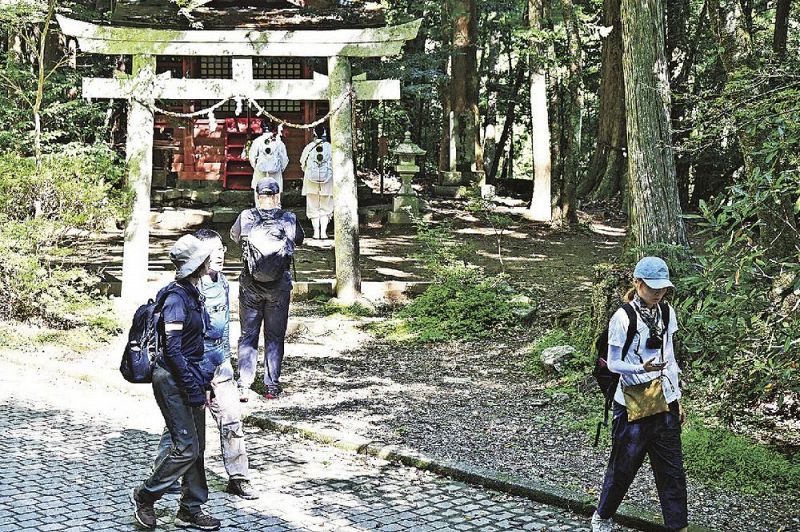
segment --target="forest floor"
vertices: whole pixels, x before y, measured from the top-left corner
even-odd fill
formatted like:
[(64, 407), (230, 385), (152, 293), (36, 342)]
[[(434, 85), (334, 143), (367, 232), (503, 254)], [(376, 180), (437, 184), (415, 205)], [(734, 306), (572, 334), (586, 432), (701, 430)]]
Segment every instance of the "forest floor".
[[(417, 345), (383, 341), (368, 326), (388, 316), (360, 318), (331, 313), (322, 301), (293, 302), (282, 378), (286, 393), (277, 401), (252, 400), (246, 409), (288, 420), (294, 420), (415, 449), (431, 457), (476, 465), (519, 477), (550, 483), (597, 497), (608, 456), (608, 446), (591, 447), (594, 426), (591, 421), (600, 411), (596, 398), (569, 390), (553, 388), (530, 371), (529, 346), (551, 325), (540, 320), (509, 335), (495, 334), (490, 340)], [(535, 292), (541, 315), (568, 317), (588, 309), (595, 265), (618, 258), (625, 236), (624, 221), (613, 213), (597, 209), (581, 213), (581, 225), (567, 232), (524, 220), (522, 202), (503, 198), (496, 208), (514, 220), (502, 237), (503, 263), (513, 282)], [(690, 521), (720, 530), (800, 530), (800, 509), (788, 495), (757, 496), (707, 486), (689, 476)], [(422, 248), (411, 227), (365, 227), (361, 233), (362, 273), (364, 280), (429, 280), (429, 274), (415, 254)], [(470, 259), (494, 274), (501, 270), (494, 230), (457, 200), (430, 200), (428, 214), (434, 224), (447, 221), (455, 238), (471, 246)], [(302, 281), (332, 279), (334, 258), (331, 243), (310, 242), (297, 253), (297, 279)], [(646, 465), (629, 492), (629, 500), (657, 514), (659, 506), (652, 475)], [(169, 277), (167, 252), (177, 233), (163, 232), (152, 235), (151, 248), (155, 272)], [(102, 252), (87, 259), (112, 270), (121, 254), (121, 235), (110, 233), (98, 242)], [(237, 247), (228, 243), (226, 273), (235, 278), (239, 267)], [(232, 341), (234, 348), (240, 331), (234, 314)], [(227, 227), (216, 228), (225, 236)], [(118, 359), (114, 349), (108, 356)]]

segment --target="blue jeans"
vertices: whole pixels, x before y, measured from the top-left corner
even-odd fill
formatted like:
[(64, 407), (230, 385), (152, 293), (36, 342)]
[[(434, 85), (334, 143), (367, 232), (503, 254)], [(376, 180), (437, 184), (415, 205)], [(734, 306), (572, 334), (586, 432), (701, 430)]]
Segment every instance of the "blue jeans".
[(649, 456), (655, 479), (665, 525), (669, 530), (678, 530), (688, 525), (686, 480), (681, 447), (681, 426), (677, 403), (670, 403), (671, 411), (662, 413), (632, 422), (628, 422), (625, 408), (615, 403), (615, 415), (612, 431), (612, 450), (597, 511), (601, 518), (608, 519), (615, 514), (643, 462), (645, 454)]
[(250, 388), (255, 378), (258, 358), (258, 344), (262, 325), (265, 339), (265, 359), (264, 384), (269, 387), (278, 386), (284, 352), (284, 343), (289, 311), (290, 291), (279, 288), (264, 290), (250, 290), (243, 282), (240, 286), (240, 297), (239, 314), (241, 329), (241, 335), (238, 342), (238, 355), (239, 387)]
[(155, 398), (164, 418), (172, 443), (170, 450), (158, 461), (151, 475), (140, 487), (139, 496), (142, 502), (151, 504), (160, 499), (171, 485), (182, 477), (182, 491), (180, 505), (182, 509), (192, 514), (196, 513), (209, 497), (204, 465), (205, 437), (205, 407), (188, 407), (171, 373), (157, 364), (153, 372), (153, 386)]

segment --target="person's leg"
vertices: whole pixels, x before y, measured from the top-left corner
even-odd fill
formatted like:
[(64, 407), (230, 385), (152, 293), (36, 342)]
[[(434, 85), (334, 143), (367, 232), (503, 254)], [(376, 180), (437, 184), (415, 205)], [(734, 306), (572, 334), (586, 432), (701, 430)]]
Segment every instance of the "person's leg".
[(627, 412), (623, 413), (614, 419), (612, 433), (612, 449), (597, 510), (597, 514), (603, 519), (609, 519), (615, 514), (630, 486), (644, 459), (647, 443), (647, 422), (627, 423)]
[(333, 213), (333, 197), (329, 195), (320, 197), (320, 222), (321, 238), (327, 239), (327, 230), (328, 224)]
[(170, 486), (186, 473), (195, 461), (200, 452), (200, 442), (196, 431), (193, 408), (185, 404), (182, 396), (171, 374), (166, 370), (158, 366), (154, 369), (153, 378), (153, 386), (155, 397), (166, 423), (172, 443), (170, 451), (158, 464), (150, 476), (139, 488), (137, 494), (141, 502), (151, 504), (160, 499)]
[(208, 499), (208, 489), (204, 464), (205, 438), (205, 407), (192, 407), (192, 426), (190, 430), (194, 432), (194, 437), (198, 443), (198, 451), (195, 459), (183, 475), (182, 486), (182, 494), (180, 502), (180, 508), (191, 515), (200, 511), (201, 507)]
[(688, 525), (686, 476), (683, 461), (681, 443), (681, 429), (679, 415), (670, 412), (657, 415), (662, 421), (662, 428), (652, 440), (648, 449), (648, 453), (655, 478), (665, 526), (671, 530), (680, 530)]
[(244, 389), (248, 389), (254, 381), (258, 360), (258, 345), (261, 326), (263, 319), (263, 307), (255, 296), (247, 293), (247, 289), (244, 284), (240, 284), (239, 299), (239, 316), (241, 328), (241, 333), (238, 343), (238, 387)]
[(265, 358), (264, 384), (269, 388), (279, 386), (279, 382), (284, 351), (284, 342), (288, 319), (290, 292), (277, 290), (270, 293), (270, 297), (265, 299), (264, 314)]
[(159, 463), (169, 454), (172, 447), (172, 441), (168, 427), (165, 427), (158, 445), (156, 458), (154, 462), (154, 469), (157, 468)]
[(223, 461), (228, 476), (233, 479), (246, 479), (248, 475), (248, 460), (245, 448), (243, 426), (241, 420), (239, 397), (236, 384), (233, 380), (227, 380), (214, 385), (214, 392), (215, 396), (211, 404), (210, 410), (219, 430)]

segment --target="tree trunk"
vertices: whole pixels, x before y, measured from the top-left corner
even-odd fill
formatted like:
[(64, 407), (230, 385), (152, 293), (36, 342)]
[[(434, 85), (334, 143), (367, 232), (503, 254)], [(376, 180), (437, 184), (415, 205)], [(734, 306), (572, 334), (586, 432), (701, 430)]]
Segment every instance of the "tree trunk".
[(480, 122), (478, 106), (479, 76), (477, 65), (477, 9), (476, 0), (448, 0), (452, 38), (452, 50), (450, 62), (450, 74), (451, 138), (455, 148), (455, 170), (460, 172), (465, 180), (473, 183), (479, 181), (483, 165), (480, 138)]
[[(685, 96), (686, 88), (678, 77), (689, 54), (688, 24), (690, 11), (689, 0), (673, 0), (665, 3), (667, 15), (666, 20), (666, 55), (668, 62), (669, 76), (673, 97), (672, 105), (670, 110), (673, 135), (672, 142), (674, 147), (678, 147), (688, 136), (690, 128), (683, 124), (687, 111), (687, 100)], [(687, 153), (676, 150), (676, 178), (678, 185), (679, 197), (682, 208), (686, 208), (689, 202), (690, 159)]]
[(566, 30), (569, 59), (565, 83), (566, 85), (562, 133), (564, 138), (563, 149), (564, 153), (561, 186), (554, 201), (557, 207), (554, 211), (553, 221), (560, 224), (571, 224), (577, 222), (576, 199), (576, 187), (579, 179), (581, 151), (582, 117), (583, 98), (582, 93), (581, 47), (579, 30), (574, 11), (572, 0), (561, 0), (562, 15)]
[(624, 176), (627, 164), (625, 156), (627, 146), (626, 131), (624, 80), (622, 66), (622, 33), (620, 17), (620, 0), (603, 0), (603, 27), (612, 28), (602, 43), (601, 78), (599, 92), (599, 109), (597, 142), (587, 175), (578, 191), (578, 196), (585, 197), (591, 194), (595, 198), (609, 198), (621, 191)]
[(494, 183), (496, 178), (500, 159), (499, 155), (505, 151), (506, 144), (510, 138), (515, 118), (516, 97), (524, 79), (525, 70), (523, 61), (519, 60), (516, 66), (513, 83), (510, 96), (507, 103), (507, 108), (503, 130), (500, 138), (494, 148), (495, 158), (491, 165), (490, 173), (487, 177), (487, 182)]
[(670, 98), (664, 38), (664, 11), (660, 0), (621, 0), (621, 18), (623, 26), (623, 68), (626, 102), (630, 202), (629, 215), (633, 243), (641, 247), (662, 244), (672, 244), (688, 249), (688, 241), (681, 213), (676, 180), (669, 113)]
[(776, 5), (776, 14), (773, 41), (773, 50), (780, 60), (785, 56), (787, 44), (790, 10), (791, 12), (791, 0), (777, 0)]
[[(526, 217), (535, 221), (541, 221), (548, 222), (552, 220), (551, 154), (550, 147), (550, 129), (547, 98), (546, 73), (543, 66), (545, 53), (540, 44), (532, 43), (529, 59), (530, 65), (530, 95), (531, 141), (534, 172), (532, 199)], [(529, 28), (534, 31), (542, 31), (542, 0), (528, 0), (528, 6)]]

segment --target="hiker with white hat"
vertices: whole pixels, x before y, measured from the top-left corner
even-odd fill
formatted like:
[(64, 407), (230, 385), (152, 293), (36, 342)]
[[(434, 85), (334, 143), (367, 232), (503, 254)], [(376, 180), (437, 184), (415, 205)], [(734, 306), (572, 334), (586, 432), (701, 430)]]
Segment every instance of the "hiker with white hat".
[(161, 411), (172, 440), (170, 452), (156, 464), (151, 476), (131, 492), (137, 522), (145, 528), (154, 529), (157, 523), (154, 505), (178, 479), (182, 479), (182, 490), (175, 525), (179, 527), (192, 527), (207, 530), (219, 530), (220, 521), (202, 511), (201, 506), (209, 499), (204, 463), (205, 437), (205, 406), (209, 400), (206, 392), (214, 372), (204, 371), (201, 364), (204, 356), (204, 338), (208, 317), (198, 285), (202, 277), (208, 273), (214, 243), (187, 234), (178, 240), (170, 251), (169, 256), (176, 268), (176, 280), (159, 291), (157, 301), (165, 294), (159, 331), (165, 340), (165, 347), (153, 370), (152, 383), (156, 401)]

